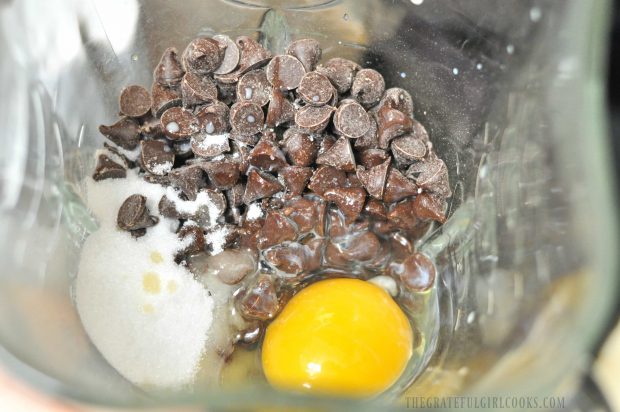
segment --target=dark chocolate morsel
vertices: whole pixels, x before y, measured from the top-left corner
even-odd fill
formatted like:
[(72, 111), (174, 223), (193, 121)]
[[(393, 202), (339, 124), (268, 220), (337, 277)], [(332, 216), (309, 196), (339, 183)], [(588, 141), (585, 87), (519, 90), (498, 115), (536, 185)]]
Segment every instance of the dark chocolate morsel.
[(327, 77), (317, 72), (309, 72), (303, 77), (297, 91), (298, 95), (308, 104), (316, 106), (320, 106), (330, 102), (335, 92), (334, 88)]
[(355, 102), (348, 102), (346, 103), (341, 103), (334, 115), (334, 127), (337, 132), (349, 138), (358, 138), (364, 135), (371, 128), (370, 118), (368, 114), (361, 105)]
[(293, 165), (300, 166), (309, 166), (313, 164), (316, 159), (319, 148), (315, 138), (314, 138), (307, 133), (296, 128), (289, 128), (284, 133), (284, 140), (283, 142), (286, 153), (289, 160)]
[(151, 99), (149, 91), (143, 87), (138, 85), (132, 85), (124, 88), (121, 92), (119, 99), (120, 112), (124, 115), (131, 117), (138, 118), (144, 116), (151, 111)]
[(335, 203), (349, 222), (355, 221), (360, 214), (364, 206), (366, 197), (366, 191), (362, 188), (357, 188), (353, 187), (349, 188), (340, 187), (338, 188), (331, 188), (325, 191), (323, 195), (327, 201)]
[(419, 193), (418, 186), (412, 181), (395, 168), (391, 168), (388, 174), (387, 180), (384, 193), (383, 200), (388, 203), (396, 202), (405, 198)]
[(384, 93), (385, 89), (385, 82), (382, 75), (374, 69), (363, 69), (358, 71), (353, 81), (351, 88), (351, 96), (355, 98), (358, 102), (366, 107), (369, 107), (380, 101), (380, 100)]
[(95, 181), (99, 181), (108, 179), (126, 178), (126, 169), (121, 165), (115, 162), (108, 156), (104, 154), (100, 154), (98, 157), (93, 178)]
[(273, 141), (272, 141), (263, 137), (252, 150), (248, 159), (250, 165), (269, 172), (276, 171), (288, 165), (284, 154)]
[(162, 176), (167, 174), (171, 171), (174, 164), (175, 154), (165, 142), (157, 140), (140, 141), (141, 149), (141, 162), (144, 169), (148, 172), (154, 175)]
[(233, 105), (230, 110), (230, 121), (232, 129), (240, 134), (249, 135), (256, 134), (262, 130), (264, 121), (264, 114), (260, 106), (251, 102), (246, 101), (242, 102), (238, 102)]
[(383, 199), (390, 168), (390, 158), (382, 163), (369, 169), (365, 169), (359, 166), (357, 170), (357, 175), (360, 181), (366, 189), (369, 195), (379, 200)]
[(153, 226), (158, 223), (158, 218), (149, 215), (149, 211), (146, 205), (146, 197), (138, 194), (135, 194), (128, 197), (123, 203), (119, 209), (117, 216), (117, 224), (120, 229), (129, 231), (131, 230), (144, 229)]
[(377, 112), (377, 122), (379, 147), (383, 149), (387, 149), (392, 139), (412, 131), (413, 127), (413, 120), (402, 112), (391, 108), (389, 106), (385, 106)]
[(400, 264), (392, 264), (391, 269), (392, 275), (399, 277), (403, 285), (410, 290), (419, 291), (424, 291), (429, 289), (434, 283), (436, 276), (436, 268), (432, 261), (427, 257), (420, 253), (413, 253)]
[(185, 73), (177, 56), (177, 50), (174, 48), (167, 48), (164, 52), (159, 62), (154, 71), (153, 80), (162, 86), (171, 87), (177, 86), (181, 81)]
[(238, 181), (240, 176), (240, 173), (238, 163), (225, 159), (223, 160), (214, 160), (207, 162), (204, 166), (205, 171), (206, 171), (210, 181), (217, 189), (222, 190), (232, 189)]
[(255, 319), (263, 321), (274, 318), (280, 310), (280, 304), (276, 290), (272, 280), (268, 275), (260, 275), (257, 280), (244, 294), (240, 295), (239, 309), (242, 315), (249, 319)]
[(100, 125), (99, 128), (100, 133), (109, 139), (113, 143), (127, 150), (132, 150), (136, 148), (140, 141), (140, 129), (138, 123), (134, 120), (130, 118), (121, 118), (120, 120), (110, 126)]
[(316, 69), (317, 72), (326, 76), (340, 94), (344, 94), (351, 88), (356, 70), (360, 69), (359, 65), (349, 60), (342, 58), (332, 58), (323, 64), (318, 66)]
[(165, 135), (172, 140), (184, 139), (188, 138), (200, 131), (200, 124), (198, 119), (191, 111), (181, 107), (172, 107), (164, 112), (161, 117), (161, 123)]
[(181, 83), (181, 87), (183, 106), (189, 107), (216, 101), (218, 97), (218, 91), (217, 87), (213, 81), (207, 77), (198, 75), (193, 72), (187, 72), (183, 78)]
[(296, 89), (300, 84), (302, 79), (306, 72), (301, 62), (295, 57), (288, 55), (276, 55), (272, 59), (266, 67), (265, 71), (268, 80), (273, 87), (282, 91)]
[(229, 128), (229, 109), (227, 105), (219, 100), (212, 103), (197, 110), (196, 116), (200, 124), (200, 130), (210, 135), (218, 135), (227, 132)]
[(309, 189), (319, 195), (323, 195), (325, 191), (331, 188), (344, 187), (346, 183), (346, 176), (345, 172), (330, 166), (322, 166), (315, 170), (308, 186)]
[(204, 133), (199, 133), (191, 137), (191, 148), (195, 155), (200, 157), (209, 158), (217, 156), (230, 150), (230, 144), (227, 134), (211, 135)]
[(214, 70), (214, 74), (227, 74), (233, 71), (237, 66), (239, 62), (240, 58), (240, 53), (239, 49), (234, 41), (230, 37), (223, 35), (215, 35), (212, 39), (220, 43), (221, 47), (224, 46), (226, 47), (223, 59), (218, 68)]
[(324, 105), (319, 107), (311, 106), (306, 106), (298, 110), (295, 114), (295, 122), (299, 128), (312, 132), (319, 132), (325, 129), (329, 121), (334, 110), (331, 106)]
[(421, 220), (434, 220), (440, 223), (445, 223), (446, 219), (444, 212), (445, 208), (442, 201), (429, 193), (422, 193), (417, 195), (414, 202), (414, 211), (417, 217)]
[(349, 140), (345, 137), (341, 137), (326, 151), (316, 158), (316, 163), (320, 165), (328, 165), (347, 172), (354, 172), (356, 169), (356, 165), (354, 155)]
[(151, 111), (153, 115), (158, 118), (162, 115), (163, 112), (172, 107), (181, 106), (182, 102), (180, 87), (171, 88), (163, 86), (156, 82), (154, 82), (151, 89)]
[(401, 165), (409, 165), (415, 161), (421, 160), (425, 157), (427, 150), (426, 142), (418, 138), (413, 134), (408, 134), (394, 139), (391, 143), (391, 151), (396, 161)]
[(226, 44), (218, 42), (217, 40), (201, 37), (191, 41), (185, 50), (182, 57), (186, 72), (191, 71), (203, 75), (211, 73), (219, 67), (224, 58), (226, 48)]
[(306, 72), (309, 72), (313, 70), (320, 59), (322, 55), (322, 51), (319, 42), (313, 39), (306, 38), (297, 40), (291, 43), (287, 49), (287, 54), (294, 56), (301, 62)]
[(385, 150), (379, 149), (367, 149), (359, 152), (358, 156), (360, 164), (366, 168), (371, 168), (378, 165), (383, 163), (390, 158), (389, 154)]
[(207, 186), (202, 167), (198, 165), (190, 165), (171, 170), (168, 176), (170, 184), (175, 187), (180, 189), (183, 194), (190, 200), (195, 200), (198, 192)]
[(262, 69), (257, 69), (248, 72), (242, 76), (237, 84), (236, 92), (237, 100), (240, 101), (248, 101), (256, 104), (260, 106), (265, 106), (270, 100), (272, 87), (268, 81), (265, 71)]
[(246, 188), (244, 195), (244, 201), (247, 205), (257, 200), (270, 196), (283, 190), (284, 188), (280, 182), (273, 176), (267, 173), (261, 172), (253, 168), (248, 174)]
[(292, 195), (300, 195), (306, 187), (312, 175), (313, 169), (310, 167), (292, 166), (288, 166), (279, 170), (278, 175), (281, 178), (288, 193)]

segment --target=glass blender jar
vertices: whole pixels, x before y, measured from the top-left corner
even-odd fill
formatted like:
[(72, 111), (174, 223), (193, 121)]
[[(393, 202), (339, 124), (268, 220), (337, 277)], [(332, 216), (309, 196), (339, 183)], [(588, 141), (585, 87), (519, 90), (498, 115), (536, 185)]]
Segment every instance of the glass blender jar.
[(114, 120), (118, 93), (127, 84), (150, 85), (152, 70), (166, 47), (184, 48), (190, 39), (202, 34), (250, 35), (277, 54), (293, 40), (310, 36), (322, 42), (324, 60), (340, 55), (382, 72), (388, 85), (409, 89), (415, 101), (415, 117), (427, 127), (435, 148), (449, 168), (453, 194), (449, 206), (449, 220), (419, 243), (419, 250), (435, 259), (438, 271), (437, 285), (424, 301), (434, 315), (427, 319), (427, 342), (419, 368), (409, 371), (381, 401), (405, 408), (407, 397), (452, 395), (537, 396), (574, 393), (579, 377), (589, 369), (588, 350), (605, 325), (615, 290), (617, 235), (603, 105), (603, 56), (609, 4), (605, 2), (514, 0), (423, 0), (301, 0), (190, 0), (183, 2), (128, 0), (54, 0), (46, 1), (0, 2), (0, 80), (3, 92), (0, 115), (4, 121), (0, 159), (0, 241), (3, 267), (0, 274), (0, 361), (4, 368), (37, 389), (74, 401), (127, 407), (188, 405), (213, 410), (253, 410), (268, 406), (301, 406), (343, 410), (377, 409), (375, 404), (282, 394), (263, 385), (235, 386), (189, 394), (152, 397), (134, 387), (109, 366), (86, 337), (74, 307), (71, 289), (82, 242), (97, 226), (82, 202), (85, 178), (93, 171), (95, 150), (103, 143), (96, 126)]

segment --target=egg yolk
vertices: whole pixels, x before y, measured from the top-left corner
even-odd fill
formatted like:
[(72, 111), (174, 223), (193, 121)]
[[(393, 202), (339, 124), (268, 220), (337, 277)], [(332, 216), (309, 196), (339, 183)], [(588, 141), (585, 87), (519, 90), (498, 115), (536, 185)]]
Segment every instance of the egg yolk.
[(265, 376), (271, 385), (283, 389), (315, 393), (359, 397), (376, 395), (390, 387), (404, 371), (413, 349), (413, 334), (409, 320), (389, 294), (376, 285), (362, 280), (340, 278), (320, 281), (305, 288), (291, 299), (280, 314), (268, 327), (262, 346), (262, 363)]

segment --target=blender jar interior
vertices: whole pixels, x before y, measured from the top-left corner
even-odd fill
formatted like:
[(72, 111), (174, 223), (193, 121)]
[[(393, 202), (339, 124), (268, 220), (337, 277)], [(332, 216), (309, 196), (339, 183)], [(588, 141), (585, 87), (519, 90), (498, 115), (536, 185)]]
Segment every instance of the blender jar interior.
[[(368, 1), (341, 0), (271, 1), (252, 0), (124, 1), (25, 1), (0, 3), (0, 80), (3, 92), (1, 107), (3, 151), (0, 155), (0, 241), (3, 267), (0, 271), (0, 361), (39, 388), (86, 401), (131, 405), (151, 401), (112, 369), (87, 340), (72, 302), (71, 285), (76, 273), (81, 242), (97, 227), (81, 200), (94, 163), (93, 154), (103, 141), (96, 127), (116, 118), (118, 92), (127, 84), (150, 85), (152, 71), (165, 47), (183, 49), (189, 40), (201, 34), (251, 35), (277, 54), (296, 38), (313, 37), (321, 42), (325, 59), (341, 55), (382, 72), (388, 85), (408, 89), (414, 98), (415, 117), (428, 128), (433, 144), (449, 168), (453, 194), (449, 206), (450, 220), (419, 243), (420, 250), (436, 259), (439, 275), (435, 290), (427, 297), (436, 310), (421, 370), (410, 371), (397, 385), (408, 395), (456, 394), (465, 392), (525, 394), (555, 394), (587, 364), (587, 348), (603, 326), (613, 291), (615, 236), (601, 96), (601, 66), (607, 2), (513, 0), (500, 2), (484, 0)], [(235, 395), (199, 392), (184, 399), (224, 407), (273, 401), (267, 389), (239, 389)]]

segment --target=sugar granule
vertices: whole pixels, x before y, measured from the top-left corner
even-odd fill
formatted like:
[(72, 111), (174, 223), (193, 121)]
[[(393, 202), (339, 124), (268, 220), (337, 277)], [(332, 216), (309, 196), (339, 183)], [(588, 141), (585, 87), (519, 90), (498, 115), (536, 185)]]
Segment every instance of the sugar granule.
[(174, 222), (161, 216), (158, 224), (148, 229), (145, 236), (135, 239), (128, 233), (116, 228), (116, 214), (123, 201), (131, 194), (138, 193), (147, 198), (147, 206), (152, 214), (157, 214), (157, 203), (166, 190), (163, 186), (145, 182), (132, 170), (128, 170), (126, 179), (113, 179), (97, 182), (89, 178), (87, 184), (88, 205), (100, 224), (100, 228), (88, 238), (83, 246), (76, 283), (76, 305), (83, 325), (90, 338), (106, 360), (122, 375), (134, 384), (159, 388), (179, 388), (192, 383), (202, 358), (212, 329), (214, 301), (202, 284), (195, 280), (188, 270), (174, 262), (174, 256), (184, 245), (174, 231)]

